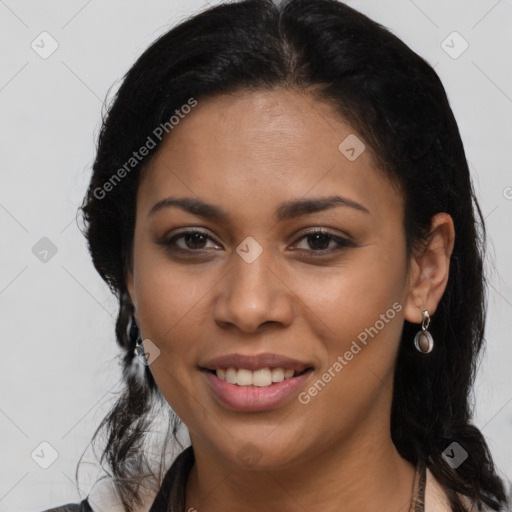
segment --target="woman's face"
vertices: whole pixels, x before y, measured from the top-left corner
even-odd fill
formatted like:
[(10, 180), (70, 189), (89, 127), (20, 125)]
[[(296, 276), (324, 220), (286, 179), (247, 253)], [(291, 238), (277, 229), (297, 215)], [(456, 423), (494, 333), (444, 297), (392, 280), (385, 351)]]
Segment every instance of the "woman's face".
[[(194, 445), (228, 464), (280, 469), (309, 459), (335, 445), (339, 447), (356, 442), (377, 443), (388, 437), (393, 368), (410, 290), (403, 223), (403, 199), (378, 170), (357, 134), (324, 103), (302, 93), (274, 90), (217, 97), (202, 101), (174, 127), (148, 167), (138, 189), (133, 268), (127, 282), (147, 351), (160, 350), (150, 367), (160, 391), (188, 428)], [(183, 199), (188, 208), (170, 202)]]

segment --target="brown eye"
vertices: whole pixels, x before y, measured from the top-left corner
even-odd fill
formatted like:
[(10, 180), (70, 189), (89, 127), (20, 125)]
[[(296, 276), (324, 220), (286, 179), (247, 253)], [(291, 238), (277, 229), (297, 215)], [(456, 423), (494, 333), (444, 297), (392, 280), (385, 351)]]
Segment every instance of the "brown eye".
[(200, 249), (204, 248), (204, 244), (206, 241), (206, 237), (200, 233), (195, 232), (183, 235), (182, 237), (184, 241), (187, 248), (196, 249)]
[(327, 249), (332, 239), (331, 235), (321, 234), (315, 234), (313, 235), (309, 235), (305, 237), (308, 241), (310, 248), (314, 250), (323, 250)]
[[(306, 240), (306, 247), (298, 248), (297, 250), (307, 252), (314, 256), (319, 256), (328, 255), (347, 247), (355, 247), (355, 244), (349, 240), (324, 230), (316, 230), (306, 234), (299, 239), (296, 244)], [(216, 242), (208, 233), (198, 230), (184, 231), (160, 242), (159, 245), (163, 245), (167, 249), (172, 252), (192, 253), (195, 252), (200, 253), (201, 251), (210, 250), (207, 246), (208, 241)], [(178, 241), (182, 242), (179, 245)]]
[[(191, 230), (187, 231), (184, 231), (168, 239), (158, 243), (164, 246), (171, 251), (184, 252), (199, 252), (208, 249), (206, 245), (209, 240), (216, 242), (205, 232), (198, 230)], [(183, 239), (182, 245), (177, 244), (177, 241)]]
[[(307, 241), (307, 247), (300, 248), (297, 250), (304, 250), (309, 252), (314, 256), (320, 256), (330, 254), (346, 247), (353, 247), (356, 245), (346, 238), (340, 237), (324, 230), (317, 230), (308, 233), (299, 239), (298, 242), (305, 240)], [(334, 242), (334, 246), (329, 247), (332, 242)]]

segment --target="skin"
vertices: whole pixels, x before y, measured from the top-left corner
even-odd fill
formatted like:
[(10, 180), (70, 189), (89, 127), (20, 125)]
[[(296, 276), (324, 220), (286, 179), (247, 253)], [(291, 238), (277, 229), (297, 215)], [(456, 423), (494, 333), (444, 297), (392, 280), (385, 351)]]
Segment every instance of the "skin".
[[(341, 141), (356, 131), (326, 104), (305, 93), (279, 89), (270, 91), (244, 92), (202, 100), (161, 145), (142, 178), (137, 197), (133, 266), (126, 279), (142, 334), (159, 348), (160, 354), (149, 367), (163, 395), (188, 428), (197, 460), (186, 487), (187, 508), (211, 512), (230, 510), (307, 511), (406, 511), (411, 495), (415, 468), (399, 456), (392, 442), (389, 427), (395, 360), (404, 319), (420, 324), (424, 308), (433, 316), (447, 284), (454, 235), (453, 221), (443, 212), (432, 218), (430, 242), (418, 253), (407, 259), (403, 223), (403, 198), (376, 166), (369, 147), (354, 161), (350, 161), (337, 149)], [(217, 401), (198, 368), (199, 362), (225, 354), (273, 352), (313, 363), (315, 369), (301, 391), (307, 390), (351, 345), (361, 331), (373, 325), (396, 301), (403, 307), (321, 392), (304, 405), (294, 398), (274, 410), (261, 412), (234, 412)], [(282, 201), (330, 196), (336, 193), (364, 205), (368, 213), (344, 205), (277, 223), (272, 215)], [(156, 202), (170, 196), (199, 198), (226, 210), (229, 222), (206, 219), (171, 206), (149, 214)], [(175, 243), (186, 251), (181, 256), (158, 243), (185, 229), (199, 228), (213, 238), (177, 239)], [(251, 235), (264, 251), (250, 264), (240, 257), (235, 248)], [(351, 240), (354, 245), (338, 249), (335, 239), (303, 238), (313, 228), (326, 228), (330, 234)], [(249, 468), (237, 454), (249, 448), (261, 458)], [(329, 256), (313, 256), (318, 249), (333, 249)]]

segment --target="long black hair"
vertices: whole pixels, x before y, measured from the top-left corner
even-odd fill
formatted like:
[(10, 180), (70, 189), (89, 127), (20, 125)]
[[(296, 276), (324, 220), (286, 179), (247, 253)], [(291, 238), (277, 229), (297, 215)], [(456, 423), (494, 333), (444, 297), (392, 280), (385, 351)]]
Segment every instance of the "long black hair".
[[(401, 190), (405, 203), (404, 228), (409, 256), (427, 239), (431, 218), (440, 211), (452, 216), (456, 234), (447, 287), (434, 316), (430, 329), (435, 341), (435, 350), (427, 356), (418, 355), (411, 342), (418, 327), (405, 321), (396, 365), (391, 418), (391, 437), (400, 455), (415, 465), (421, 458), (447, 492), (453, 512), (465, 511), (458, 494), (497, 510), (505, 501), (505, 493), (484, 438), (471, 421), (471, 389), (483, 340), (486, 312), (485, 279), (483, 272), (485, 233), (484, 220), (473, 190), (461, 137), (442, 84), (432, 67), (387, 29), (337, 0), (290, 0), (278, 4), (268, 0), (249, 0), (218, 5), (189, 18), (163, 35), (146, 50), (127, 73), (102, 123), (90, 185), (82, 207), (86, 236), (95, 267), (120, 301), (115, 335), (123, 353), (124, 392), (97, 429), (93, 441), (101, 431), (107, 433), (102, 457), (129, 512), (140, 501), (139, 488), (146, 463), (143, 440), (151, 425), (152, 406), (163, 401), (149, 368), (145, 366), (142, 379), (137, 377), (133, 352), (137, 335), (133, 308), (125, 283), (126, 271), (131, 267), (137, 190), (141, 171), (160, 146), (154, 130), (163, 126), (171, 132), (170, 118), (188, 102), (240, 90), (272, 89), (278, 87), (310, 92), (328, 103), (354, 128), (374, 154), (384, 175)], [(470, 455), (455, 471), (442, 458), (443, 451), (455, 441)], [(150, 135), (155, 143), (144, 158), (133, 160), (135, 150), (148, 145)]]

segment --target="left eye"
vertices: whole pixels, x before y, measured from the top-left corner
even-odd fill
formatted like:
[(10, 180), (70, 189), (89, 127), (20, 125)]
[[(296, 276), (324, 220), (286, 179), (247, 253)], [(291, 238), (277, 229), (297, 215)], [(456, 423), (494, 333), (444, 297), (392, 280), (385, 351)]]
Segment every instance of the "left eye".
[[(353, 246), (352, 242), (345, 238), (340, 237), (328, 232), (321, 230), (317, 230), (308, 233), (300, 238), (297, 242), (310, 239), (307, 243), (308, 247), (304, 250), (310, 250), (316, 256), (332, 252), (340, 249), (344, 247)], [(328, 250), (329, 244), (334, 241), (336, 245), (332, 248)]]
[[(304, 240), (310, 240), (306, 243), (309, 247), (297, 249), (301, 251), (308, 251), (317, 256), (333, 252), (340, 249), (354, 245), (351, 241), (345, 238), (337, 236), (324, 230), (316, 230), (308, 233), (299, 238), (295, 243), (296, 244)], [(198, 252), (208, 248), (204, 245), (209, 241), (217, 242), (205, 232), (197, 230), (191, 230), (180, 233), (160, 243), (170, 250), (177, 252)], [(176, 241), (184, 239), (185, 247), (179, 245)], [(329, 248), (329, 245), (334, 241), (336, 246)]]

